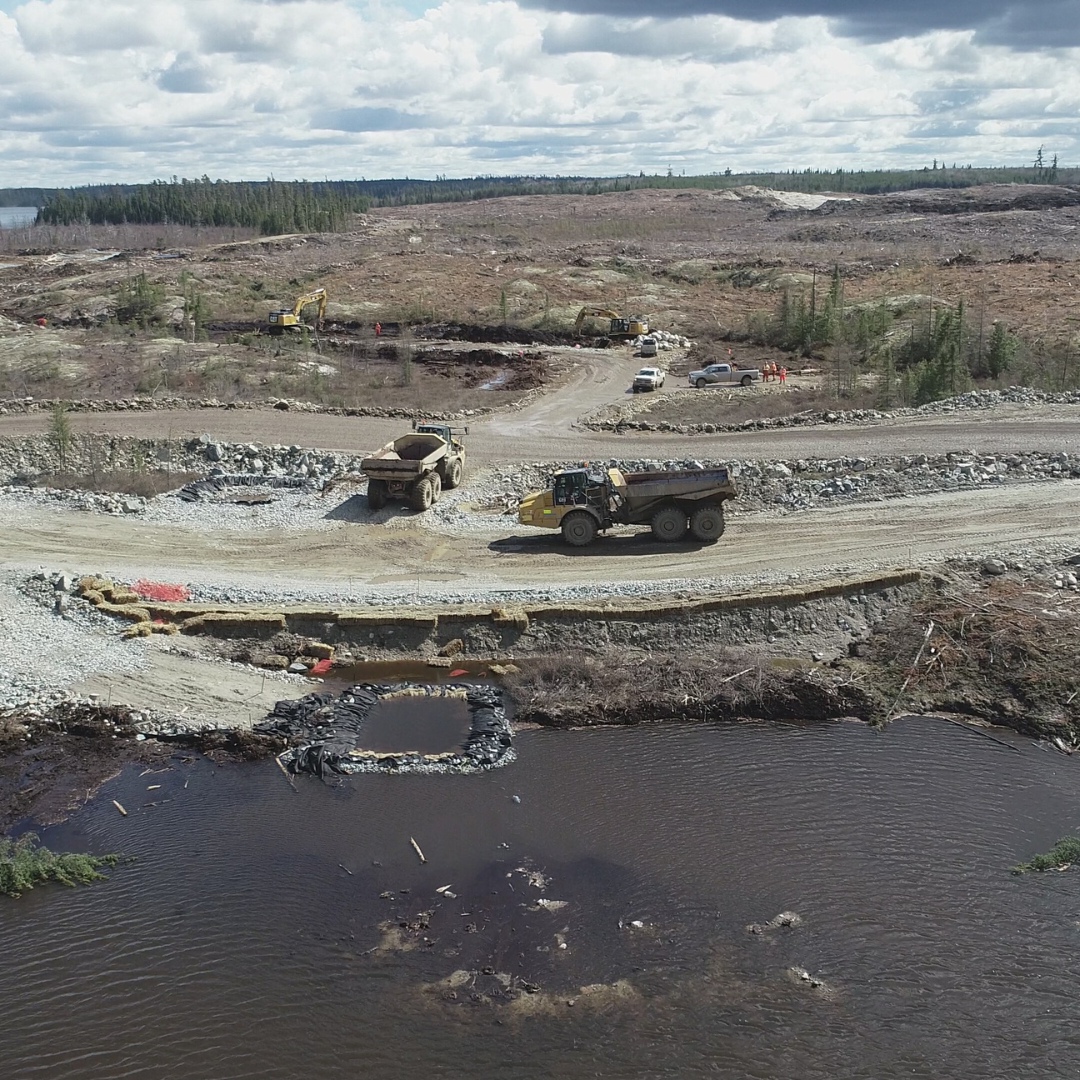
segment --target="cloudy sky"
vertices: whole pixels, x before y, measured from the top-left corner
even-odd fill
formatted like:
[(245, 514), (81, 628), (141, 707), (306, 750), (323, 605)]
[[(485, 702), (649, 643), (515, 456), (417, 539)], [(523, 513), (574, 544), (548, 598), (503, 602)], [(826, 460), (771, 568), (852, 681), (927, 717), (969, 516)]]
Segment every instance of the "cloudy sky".
[(1063, 165), (1080, 165), (1080, 0), (607, 0), (0, 0), (0, 187), (147, 180), (177, 176), (246, 179), (421, 177), (526, 174), (700, 173), (765, 169), (914, 166), (932, 163), (1030, 164), (1041, 145)]

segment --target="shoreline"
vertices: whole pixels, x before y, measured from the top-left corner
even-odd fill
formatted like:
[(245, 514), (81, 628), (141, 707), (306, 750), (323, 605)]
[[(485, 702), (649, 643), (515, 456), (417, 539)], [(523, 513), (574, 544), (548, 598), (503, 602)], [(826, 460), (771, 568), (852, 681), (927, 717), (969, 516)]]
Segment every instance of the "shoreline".
[[(826, 722), (852, 718), (878, 727), (901, 715), (936, 715), (965, 724), (1007, 727), (1071, 753), (1080, 743), (1080, 700), (1072, 675), (1080, 666), (1080, 603), (1070, 589), (1047, 590), (1045, 581), (984, 563), (833, 583), (831, 587), (721, 598), (555, 609), (476, 610), (457, 614), (380, 611), (345, 616), (345, 628), (368, 641), (361, 657), (325, 632), (343, 620), (313, 622), (310, 610), (290, 628), (283, 612), (216, 611), (216, 620), (182, 605), (143, 605), (146, 619), (133, 622), (129, 603), (91, 602), (71, 595), (67, 629), (137, 651), (135, 662), (18, 706), (0, 708), (0, 829), (29, 818), (51, 824), (91, 797), (94, 789), (128, 762), (158, 762), (184, 747), (220, 760), (249, 760), (278, 755), (288, 743), (249, 731), (280, 700), (320, 690), (322, 680), (270, 671), (251, 662), (273, 656), (280, 667), (286, 642), (303, 657), (324, 646), (342, 667), (369, 659), (429, 665), (434, 677), (451, 664), (481, 660), (509, 666), (500, 683), (513, 703), (515, 728), (571, 728), (652, 723)], [(150, 641), (122, 642), (124, 629), (177, 612), (200, 623), (198, 635), (155, 633)], [(613, 645), (610, 628), (622, 619), (625, 629), (647, 627), (644, 636)], [(53, 586), (39, 577), (33, 584), (41, 610)], [(507, 636), (532, 648), (487, 648)], [(254, 618), (275, 631), (246, 636)], [(297, 633), (298, 625), (321, 632), (320, 640)], [(559, 626), (544, 625), (558, 613)]]

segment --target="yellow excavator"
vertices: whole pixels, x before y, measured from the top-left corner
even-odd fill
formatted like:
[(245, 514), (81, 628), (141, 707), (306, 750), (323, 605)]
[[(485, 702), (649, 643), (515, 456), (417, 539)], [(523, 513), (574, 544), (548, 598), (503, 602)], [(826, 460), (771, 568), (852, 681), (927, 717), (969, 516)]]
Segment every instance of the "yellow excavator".
[(629, 338), (649, 334), (648, 318), (644, 316), (636, 316), (624, 317), (617, 312), (606, 308), (586, 306), (581, 308), (577, 316), (574, 327), (575, 334), (580, 334), (582, 325), (587, 318), (605, 318), (609, 320), (608, 336), (614, 338)]
[(321, 327), (326, 313), (327, 300), (325, 288), (318, 288), (297, 298), (296, 302), (291, 309), (282, 309), (270, 312), (268, 316), (268, 330), (271, 335), (278, 336), (282, 335), (286, 328), (298, 326), (301, 322), (301, 314), (304, 308), (313, 303), (318, 303), (317, 320), (317, 326)]

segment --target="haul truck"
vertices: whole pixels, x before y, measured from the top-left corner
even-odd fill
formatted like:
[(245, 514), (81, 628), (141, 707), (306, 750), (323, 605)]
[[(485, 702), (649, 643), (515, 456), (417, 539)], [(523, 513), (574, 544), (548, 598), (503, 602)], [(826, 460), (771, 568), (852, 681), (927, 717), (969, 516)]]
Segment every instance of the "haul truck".
[(367, 501), (372, 510), (381, 509), (390, 498), (405, 499), (415, 511), (427, 510), (439, 497), (443, 488), (452, 489), (461, 483), (465, 459), (465, 449), (458, 436), (467, 433), (468, 428), (455, 428), (440, 424), (416, 424), (413, 431), (387, 444), (373, 455), (362, 460), (361, 472), (368, 477)]
[(619, 524), (649, 525), (658, 541), (677, 542), (689, 534), (700, 542), (716, 542), (725, 530), (723, 503), (737, 496), (737, 490), (726, 468), (628, 473), (612, 468), (603, 472), (585, 467), (555, 472), (550, 489), (527, 496), (519, 505), (518, 518), (521, 524), (561, 530), (565, 542), (576, 547), (588, 546), (599, 532)]

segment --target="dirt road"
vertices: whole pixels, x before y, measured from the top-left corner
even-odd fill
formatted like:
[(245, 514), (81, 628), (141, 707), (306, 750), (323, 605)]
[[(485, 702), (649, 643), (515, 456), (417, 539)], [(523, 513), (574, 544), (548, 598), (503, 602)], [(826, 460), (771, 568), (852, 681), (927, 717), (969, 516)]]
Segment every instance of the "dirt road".
[[(470, 423), (469, 453), (476, 464), (534, 461), (623, 458), (679, 459), (696, 458), (789, 460), (799, 458), (853, 456), (869, 457), (954, 452), (1008, 453), (1025, 451), (1070, 452), (1080, 445), (1080, 409), (1067, 407), (1032, 409), (1009, 407), (951, 416), (931, 416), (865, 425), (831, 425), (694, 436), (660, 433), (612, 435), (571, 428), (572, 421), (590, 408), (578, 408), (573, 385), (557, 397), (545, 398), (526, 409)], [(214, 409), (118, 413), (71, 414), (71, 430), (147, 438), (192, 438), (208, 433), (217, 440), (305, 446), (361, 454), (401, 434), (403, 421), (257, 410), (229, 411)], [(0, 417), (0, 437), (40, 434), (48, 430), (48, 415), (31, 414)]]
[(814, 510), (791, 515), (749, 514), (732, 517), (726, 536), (716, 546), (656, 544), (647, 532), (624, 530), (581, 552), (566, 547), (557, 536), (519, 526), (511, 518), (493, 517), (491, 535), (450, 537), (406, 524), (391, 530), (342, 522), (319, 532), (203, 533), (149, 526), (134, 520), (61, 510), (22, 510), (10, 514), (0, 538), (0, 565), (98, 570), (129, 578), (142, 576), (287, 588), (325, 584), (355, 594), (385, 586), (407, 598), (423, 600), (431, 591), (467, 592), (703, 578), (732, 579), (822, 574), (838, 570), (922, 565), (960, 552), (1001, 551), (1054, 542), (1080, 544), (1080, 481), (1020, 485)]

